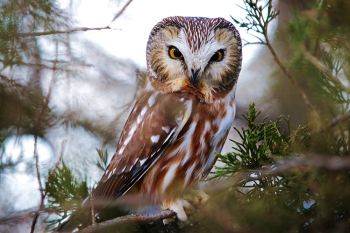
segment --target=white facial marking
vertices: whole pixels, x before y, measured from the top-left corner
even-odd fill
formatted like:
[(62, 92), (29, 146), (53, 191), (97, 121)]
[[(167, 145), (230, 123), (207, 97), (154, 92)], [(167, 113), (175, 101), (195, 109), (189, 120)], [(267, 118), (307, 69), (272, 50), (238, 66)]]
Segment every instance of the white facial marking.
[[(188, 70), (187, 76), (191, 76), (191, 70), (200, 70), (199, 75), (202, 75), (205, 69), (208, 65), (211, 58), (218, 50), (227, 48), (228, 45), (217, 41), (215, 37), (215, 34), (212, 30), (208, 36), (208, 41), (201, 46), (198, 51), (192, 51), (188, 43), (187, 36), (184, 32), (184, 30), (180, 30), (178, 37), (173, 39), (169, 41), (169, 45), (172, 45), (178, 48), (182, 54), (186, 63)], [(209, 70), (211, 79), (216, 80), (220, 80), (222, 75), (222, 70), (228, 66), (225, 56), (223, 61), (210, 64), (210, 68)], [(167, 63), (169, 70), (174, 71), (175, 74), (183, 72), (180, 62), (169, 58)], [(196, 37), (199, 35), (195, 33), (191, 36)], [(196, 40), (196, 38), (193, 39)]]
[(150, 138), (153, 144), (157, 143), (159, 141), (160, 137), (160, 135), (152, 135), (154, 136), (150, 136), (152, 137)]

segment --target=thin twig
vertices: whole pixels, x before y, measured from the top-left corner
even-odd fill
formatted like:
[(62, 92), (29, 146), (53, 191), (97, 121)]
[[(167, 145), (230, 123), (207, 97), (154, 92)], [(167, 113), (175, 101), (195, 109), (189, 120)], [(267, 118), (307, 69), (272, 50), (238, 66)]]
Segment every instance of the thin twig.
[[(261, 27), (263, 28), (263, 35), (265, 39), (266, 43), (266, 47), (267, 46), (275, 61), (282, 71), (292, 84), (293, 85), (298, 89), (299, 94), (308, 108), (312, 111), (318, 115), (319, 115), (315, 108), (304, 91), (302, 87), (297, 81), (294, 77), (289, 71), (279, 58), (277, 54), (270, 41), (268, 34), (268, 23), (265, 24), (265, 25), (259, 22)], [(269, 0), (269, 6), (272, 6), (272, 0)]]
[(111, 21), (109, 25), (110, 25), (118, 18), (123, 14), (126, 9), (130, 4), (133, 0), (128, 0), (128, 1), (116, 14)]
[(176, 216), (176, 213), (170, 210), (163, 210), (158, 213), (151, 215), (129, 215), (120, 217), (110, 220), (95, 224), (96, 225), (91, 225), (77, 232), (82, 233), (90, 233), (107, 229), (108, 228), (128, 223), (148, 223), (158, 221)]
[(96, 224), (95, 217), (95, 208), (93, 202), (92, 188), (90, 188), (89, 197), (90, 206), (91, 208), (90, 207), (91, 215), (91, 221), (92, 225), (95, 225)]
[(288, 70), (279, 58), (273, 47), (270, 42), (267, 34), (263, 34), (266, 38), (266, 44), (273, 57), (275, 61), (282, 71), (292, 84), (293, 85), (296, 87), (299, 93), (299, 94), (308, 108), (312, 111), (318, 114), (315, 108), (311, 103), (308, 97), (304, 91), (302, 87), (296, 80), (294, 77)]
[[(318, 113), (301, 86), (280, 59), (277, 54), (270, 41), (268, 34), (268, 30), (269, 24), (278, 14), (278, 12), (274, 10), (272, 4), (272, 0), (268, 0), (267, 4), (261, 9), (265, 9), (267, 5), (267, 14), (266, 19), (261, 10), (258, 10), (258, 6), (257, 1), (248, 1), (244, 1), (245, 5), (244, 10), (247, 11), (248, 17), (248, 22), (244, 23), (245, 24), (241, 23), (241, 27), (244, 27), (252, 30), (262, 35), (264, 40), (258, 36), (251, 33), (250, 34), (259, 40), (257, 42), (253, 42), (250, 44), (259, 44), (260, 43), (267, 46), (275, 61), (282, 71), (283, 73), (296, 88), (299, 94), (306, 105), (313, 113), (316, 113), (315, 116), (319, 116)], [(251, 18), (253, 20), (249, 20)]]
[(36, 134), (34, 137), (34, 155), (36, 171), (37, 179), (39, 186), (40, 196), (40, 200), (39, 209), (35, 212), (31, 226), (31, 228), (30, 233), (34, 233), (35, 227), (40, 214), (40, 209), (42, 209), (44, 205), (44, 200), (46, 196), (46, 193), (44, 189), (43, 188), (41, 181), (41, 177), (39, 165), (39, 160), (37, 150), (37, 140), (38, 138)]
[[(46, 197), (47, 193), (44, 189), (42, 184), (41, 181), (41, 177), (39, 165), (39, 158), (37, 150), (37, 141), (38, 137), (35, 133), (34, 138), (34, 154), (36, 171), (40, 194), (40, 202), (39, 207), (35, 214), (32, 222), (31, 229), (30, 233), (33, 233), (35, 229), (36, 224), (40, 214), (40, 209), (41, 211), (44, 207), (44, 201)], [(48, 106), (53, 87), (53, 85), (55, 81), (56, 68), (57, 64), (58, 63), (54, 62), (53, 65), (52, 77), (50, 81), (49, 88), (48, 92), (44, 99), (44, 101), (37, 119), (36, 126), (36, 127), (40, 129), (41, 127), (42, 119), (49, 106)], [(58, 56), (58, 45), (56, 41), (55, 51), (56, 57), (57, 60)]]
[(110, 24), (114, 22), (117, 18), (121, 16), (130, 4), (132, 1), (133, 0), (129, 0), (117, 13), (113, 18), (109, 25), (101, 27), (81, 27), (73, 28), (66, 30), (54, 30), (50, 31), (34, 32), (30, 32), (16, 33), (16, 36), (23, 37), (27, 37), (44, 36), (51, 35), (64, 34), (68, 34), (78, 32), (92, 31), (101, 30), (106, 30), (115, 29), (110, 26)]
[(113, 29), (109, 26), (106, 26), (102, 27), (91, 27), (93, 28), (87, 27), (79, 27), (66, 30), (57, 30), (38, 32), (31, 32), (17, 33), (16, 36), (23, 37), (28, 37), (43, 36), (59, 34), (68, 34), (76, 32), (94, 31), (99, 30), (106, 30)]

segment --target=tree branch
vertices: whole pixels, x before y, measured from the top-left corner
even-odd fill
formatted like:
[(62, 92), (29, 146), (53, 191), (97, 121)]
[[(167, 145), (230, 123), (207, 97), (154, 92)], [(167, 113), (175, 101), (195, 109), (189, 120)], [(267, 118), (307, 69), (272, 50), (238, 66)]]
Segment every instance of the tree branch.
[(333, 81), (334, 83), (347, 92), (350, 93), (350, 88), (343, 85), (339, 79), (335, 76), (332, 73), (326, 66), (308, 51), (307, 50), (303, 45), (301, 48), (301, 50), (306, 60), (308, 61), (323, 73)]
[[(37, 150), (37, 144), (38, 136), (34, 134), (34, 155), (36, 171), (38, 184), (39, 184), (40, 198), (40, 202), (39, 207), (35, 214), (32, 222), (31, 229), (30, 233), (34, 233), (36, 224), (40, 214), (40, 209), (41, 211), (44, 207), (44, 201), (46, 197), (47, 193), (47, 192), (43, 187), (42, 183), (41, 182), (41, 177), (39, 165), (39, 158)], [(56, 76), (56, 67), (57, 63), (55, 61), (53, 64), (52, 77), (49, 84), (49, 89), (47, 94), (44, 98), (44, 100), (39, 114), (37, 118), (36, 125), (36, 127), (40, 129), (41, 127), (42, 121), (43, 115), (44, 117), (45, 111), (49, 111), (49, 101), (52, 91)], [(58, 45), (56, 41), (55, 52), (56, 57), (56, 61), (58, 57)]]
[(302, 87), (297, 81), (294, 77), (289, 71), (279, 58), (272, 45), (270, 41), (268, 36), (267, 31), (263, 33), (266, 41), (266, 46), (267, 46), (275, 61), (280, 68), (284, 74), (289, 80), (293, 86), (295, 86), (300, 95), (303, 100), (305, 104), (311, 111), (315, 113), (319, 116), (319, 115), (316, 109), (313, 105), (304, 91)]
[(110, 25), (112, 23), (124, 13), (124, 12), (131, 3), (134, 0), (128, 0), (128, 1), (117, 13), (113, 18), (110, 23), (110, 24), (106, 26), (100, 27), (81, 27), (73, 28), (66, 30), (57, 30), (38, 32), (30, 32), (16, 33), (16, 36), (23, 37), (28, 37), (43, 36), (61, 34), (68, 34), (78, 32), (94, 31), (99, 30), (108, 30), (113, 29)]
[[(294, 157), (289, 159), (278, 161), (275, 166), (242, 173), (240, 177), (241, 177), (239, 183), (245, 183), (258, 180), (264, 177), (271, 176), (280, 175), (297, 170), (302, 170), (302, 171), (315, 168), (319, 168), (326, 169), (332, 171), (346, 170), (350, 168), (350, 157), (330, 156), (326, 155), (322, 156), (322, 155), (309, 154), (304, 156), (298, 157)], [(253, 177), (250, 175), (254, 174)]]
[(96, 231), (99, 231), (104, 230), (108, 228), (117, 226), (122, 224), (131, 223), (148, 223), (157, 221), (176, 216), (176, 213), (170, 210), (163, 210), (158, 213), (151, 215), (129, 215), (120, 217), (110, 220), (95, 224), (96, 225), (91, 225), (77, 232), (82, 233), (92, 233)]

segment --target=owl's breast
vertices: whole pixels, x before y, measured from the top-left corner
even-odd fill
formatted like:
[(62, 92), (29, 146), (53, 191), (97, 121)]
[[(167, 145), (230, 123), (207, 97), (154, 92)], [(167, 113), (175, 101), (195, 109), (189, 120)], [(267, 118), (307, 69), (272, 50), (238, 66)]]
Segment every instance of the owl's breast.
[(210, 105), (197, 102), (193, 103), (192, 115), (188, 123), (184, 127), (177, 139), (165, 152), (159, 160), (149, 171), (144, 177), (140, 188), (143, 193), (149, 194), (153, 198), (158, 199), (168, 195), (176, 195), (180, 193), (187, 187), (195, 183), (206, 176), (216, 161), (216, 154), (220, 152), (222, 148), (234, 119), (235, 111), (235, 105), (233, 100)]

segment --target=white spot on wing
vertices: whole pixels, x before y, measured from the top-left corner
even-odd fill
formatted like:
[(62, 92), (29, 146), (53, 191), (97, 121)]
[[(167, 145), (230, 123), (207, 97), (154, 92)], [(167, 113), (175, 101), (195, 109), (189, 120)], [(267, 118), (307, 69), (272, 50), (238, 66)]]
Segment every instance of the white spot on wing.
[(140, 166), (142, 166), (145, 162), (147, 159), (147, 158), (143, 159), (139, 161), (140, 162)]
[(159, 141), (160, 135), (154, 135), (150, 137), (152, 138), (151, 139), (152, 143), (157, 143)]
[(109, 172), (107, 180), (108, 179), (114, 174), (110, 171)]
[(168, 126), (164, 127), (165, 126), (161, 127), (164, 132), (168, 133), (170, 129)]
[(119, 154), (121, 155), (121, 153), (122, 155), (125, 149), (125, 145), (123, 145), (120, 149), (118, 153)]
[(146, 105), (141, 111), (140, 115), (142, 116), (146, 113), (147, 109)]
[(149, 108), (150, 107), (151, 107), (155, 104), (157, 95), (157, 93), (152, 94), (149, 98), (148, 101)]
[(132, 125), (132, 126), (129, 132), (128, 131), (128, 136), (125, 140), (123, 144), (123, 148), (124, 147), (129, 143), (137, 128), (137, 124), (136, 124)]
[(143, 118), (144, 117), (140, 114), (137, 118), (136, 122), (138, 126), (140, 124)]

